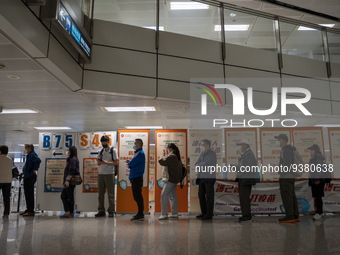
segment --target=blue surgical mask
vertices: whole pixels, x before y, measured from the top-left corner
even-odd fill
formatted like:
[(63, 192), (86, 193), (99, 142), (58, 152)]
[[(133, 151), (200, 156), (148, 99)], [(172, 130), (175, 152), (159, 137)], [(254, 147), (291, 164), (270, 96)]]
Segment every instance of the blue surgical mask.
[(137, 149), (136, 145), (133, 145), (133, 149), (136, 150), (137, 150)]

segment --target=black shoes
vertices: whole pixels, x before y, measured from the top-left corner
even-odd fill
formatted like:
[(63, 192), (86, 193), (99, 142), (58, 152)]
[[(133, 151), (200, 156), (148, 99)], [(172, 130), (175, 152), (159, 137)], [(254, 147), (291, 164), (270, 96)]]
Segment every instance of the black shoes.
[(134, 216), (133, 217), (131, 220), (132, 221), (144, 221), (144, 215), (138, 215), (138, 214)]
[(245, 222), (251, 222), (252, 220), (252, 218), (240, 217), (239, 220), (240, 223)]
[(110, 218), (114, 217), (114, 212), (109, 212), (109, 216)]
[(212, 218), (212, 216), (211, 216), (200, 214), (201, 215), (197, 215), (196, 218), (202, 220), (211, 220)]
[(102, 211), (98, 212), (99, 213), (95, 214), (95, 217), (102, 217), (106, 216), (106, 213), (104, 212), (100, 212)]
[(197, 214), (196, 218), (199, 219), (203, 218), (205, 216), (202, 214), (198, 215)]

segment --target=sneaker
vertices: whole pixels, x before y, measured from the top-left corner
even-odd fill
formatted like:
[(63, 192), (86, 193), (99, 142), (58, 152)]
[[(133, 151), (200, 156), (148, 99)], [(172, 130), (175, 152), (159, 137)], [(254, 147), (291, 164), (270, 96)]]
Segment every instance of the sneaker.
[(131, 220), (132, 221), (144, 221), (144, 215), (138, 215), (138, 214), (134, 216)]
[(197, 214), (196, 218), (199, 219), (203, 218), (205, 216), (202, 214), (198, 215)]
[(110, 218), (114, 217), (114, 212), (109, 212), (109, 216)]
[(35, 216), (35, 213), (33, 212), (27, 212), (21, 215), (25, 217), (28, 216)]
[(252, 220), (252, 218), (240, 217), (239, 220), (240, 223), (245, 222), (251, 222)]
[(170, 218), (168, 216), (162, 215), (157, 219), (162, 220), (167, 220)]
[(289, 218), (285, 217), (283, 218), (282, 218), (278, 220), (280, 224), (281, 223), (293, 223), (297, 221), (293, 218)]
[(178, 214), (171, 214), (170, 213), (169, 218), (174, 219), (178, 219)]
[(26, 209), (25, 211), (20, 213), (20, 215), (23, 215), (28, 212)]
[(313, 220), (317, 221), (315, 220), (320, 220), (323, 216), (323, 214), (317, 214), (319, 213), (316, 214), (313, 216)]
[(106, 216), (106, 213), (104, 212), (100, 212), (102, 211), (98, 212), (99, 213), (95, 214), (95, 217), (102, 217)]

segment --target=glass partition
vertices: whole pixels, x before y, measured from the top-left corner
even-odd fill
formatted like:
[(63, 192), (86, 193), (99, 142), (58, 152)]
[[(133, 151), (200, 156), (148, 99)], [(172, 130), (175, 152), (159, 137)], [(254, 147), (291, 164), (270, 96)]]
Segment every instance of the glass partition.
[(312, 59), (320, 60), (324, 61), (324, 52), (323, 48), (322, 35), (321, 31), (316, 29), (302, 26), (283, 22), (280, 22), (280, 29), (281, 41), (282, 53), (285, 54), (299, 56)]
[(240, 12), (229, 10), (224, 10), (225, 27), (225, 31), (226, 43), (235, 44), (250, 47), (273, 51), (276, 51), (276, 42), (274, 26), (274, 20), (264, 18)]
[(94, 14), (94, 18), (96, 19), (114, 22), (153, 29), (155, 29), (156, 25), (157, 0), (140, 0), (136, 1), (116, 0), (95, 0)]
[(163, 30), (169, 32), (191, 36), (217, 41), (221, 41), (221, 32), (215, 29), (215, 26), (221, 24), (220, 21), (219, 8), (214, 6), (187, 0), (161, 0), (160, 3), (160, 30)]
[(330, 56), (330, 61), (334, 63), (339, 63), (340, 65), (340, 34), (332, 33), (327, 33), (328, 39), (328, 44)]

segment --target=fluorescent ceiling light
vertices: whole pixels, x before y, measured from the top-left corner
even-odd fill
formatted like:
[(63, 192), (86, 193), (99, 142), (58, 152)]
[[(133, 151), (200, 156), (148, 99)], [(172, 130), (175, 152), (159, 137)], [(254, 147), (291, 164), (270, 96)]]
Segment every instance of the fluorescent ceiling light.
[[(18, 144), (18, 146), (24, 147), (26, 145), (24, 144)], [(38, 147), (40, 145), (38, 144), (33, 144), (34, 147)]]
[(319, 125), (314, 125), (317, 127), (340, 127), (340, 124), (317, 124)]
[(209, 5), (201, 3), (195, 2), (170, 2), (170, 6), (171, 10), (192, 10), (205, 9), (209, 9)]
[[(299, 26), (298, 30), (301, 31), (314, 31), (318, 29), (311, 28), (309, 27)], [(318, 25), (326, 27), (332, 28), (336, 25), (334, 24), (318, 24)]]
[(33, 113), (39, 113), (35, 110), (29, 109), (3, 109), (1, 113), (2, 114), (18, 114)]
[(163, 129), (163, 126), (125, 126), (126, 129)]
[(34, 129), (41, 130), (68, 130), (72, 128), (68, 127), (34, 127)]
[[(242, 24), (240, 25), (225, 25), (224, 27), (226, 32), (227, 31), (247, 31), (249, 29), (249, 25), (247, 24)], [(221, 25), (215, 25), (214, 31), (221, 31)]]
[[(151, 30), (156, 30), (156, 26), (145, 26), (142, 28), (153, 29)], [(159, 26), (159, 30), (162, 31), (164, 31), (164, 26)]]
[(155, 107), (151, 106), (142, 106), (140, 107), (105, 107), (105, 109), (109, 112), (134, 112), (151, 111), (156, 111)]

